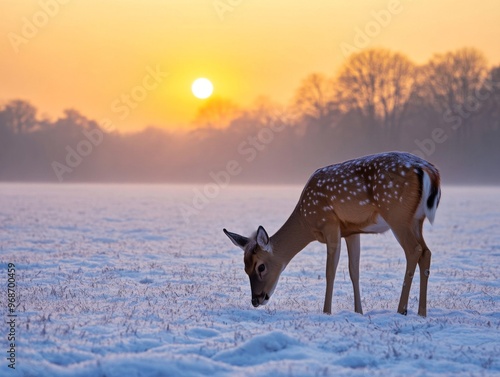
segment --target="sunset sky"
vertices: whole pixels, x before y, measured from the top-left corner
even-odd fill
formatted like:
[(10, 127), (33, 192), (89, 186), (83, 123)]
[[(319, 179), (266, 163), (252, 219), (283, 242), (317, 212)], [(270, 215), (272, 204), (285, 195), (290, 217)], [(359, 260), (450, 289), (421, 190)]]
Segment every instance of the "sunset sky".
[[(288, 103), (303, 77), (317, 71), (333, 76), (347, 56), (340, 47), (359, 44), (359, 31), (367, 28), (371, 34), (361, 47), (385, 47), (405, 53), (417, 63), (424, 63), (434, 52), (444, 52), (467, 46), (475, 47), (483, 52), (491, 65), (500, 65), (500, 4), (498, 0), (471, 1), (459, 0), (372, 1), (278, 0), (121, 0), (59, 0), (0, 0), (0, 103), (17, 98), (28, 100), (44, 114), (53, 119), (61, 115), (63, 108), (74, 108), (93, 119), (110, 118), (119, 131), (128, 132), (152, 125), (173, 128), (191, 127), (197, 111), (205, 100), (195, 98), (191, 92), (191, 84), (196, 78), (205, 77), (212, 81), (215, 95), (230, 99), (243, 107), (250, 105), (256, 97), (263, 95), (282, 103)], [(123, 96), (133, 93), (131, 99), (125, 100)]]

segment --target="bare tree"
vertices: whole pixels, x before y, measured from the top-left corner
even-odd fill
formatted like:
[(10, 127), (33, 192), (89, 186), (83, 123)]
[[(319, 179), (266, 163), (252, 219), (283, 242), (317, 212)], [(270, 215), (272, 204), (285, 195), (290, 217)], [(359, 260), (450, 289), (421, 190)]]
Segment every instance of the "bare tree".
[(488, 141), (490, 143), (492, 134), (499, 134), (497, 132), (500, 128), (500, 66), (496, 66), (491, 69), (480, 90), (476, 93), (475, 93), (480, 102), (481, 107), (478, 114), (477, 126), (474, 127), (475, 134), (481, 134), (481, 136), (487, 135)]
[(441, 113), (459, 106), (465, 105), (467, 101), (481, 86), (487, 74), (487, 63), (482, 53), (475, 49), (471, 48), (464, 48), (454, 52), (450, 52), (443, 54), (435, 54), (429, 62), (422, 68), (423, 82), (419, 89), (421, 94), (430, 103)]
[(395, 53), (385, 49), (370, 49), (351, 55), (340, 71), (336, 81), (335, 89), (340, 108), (345, 111), (355, 110), (361, 112), (370, 122), (372, 126), (379, 125), (385, 132), (387, 136), (398, 136), (400, 126), (414, 82), (415, 66), (407, 57), (400, 53)]
[(0, 112), (0, 122), (14, 133), (26, 133), (33, 129), (36, 125), (37, 121), (36, 122), (37, 109), (28, 102), (21, 100), (13, 100), (8, 102)]
[(469, 117), (481, 108), (480, 92), (488, 72), (486, 59), (482, 53), (473, 48), (463, 48), (456, 51), (434, 55), (431, 59), (421, 70), (421, 82), (418, 88), (419, 95), (431, 106), (446, 119), (456, 119), (457, 130), (459, 124), (462, 138), (469, 134), (470, 122)]
[(238, 106), (230, 100), (219, 97), (212, 97), (205, 101), (203, 106), (199, 108), (197, 115), (194, 122), (199, 126), (210, 128), (225, 128), (235, 119), (239, 116), (241, 112)]
[(301, 118), (307, 117), (316, 120), (322, 120), (326, 118), (331, 114), (333, 107), (333, 85), (332, 80), (328, 78), (324, 75), (319, 73), (313, 73), (304, 78), (296, 92), (293, 102), (293, 108), (297, 115)]
[(489, 129), (496, 130), (500, 129), (500, 65), (491, 69), (489, 73), (488, 77), (484, 85), (483, 93), (485, 89), (488, 93), (488, 96), (486, 104), (486, 110), (487, 118), (490, 123)]
[(287, 109), (278, 103), (265, 96), (258, 96), (253, 102), (249, 108), (245, 112), (246, 117), (254, 123), (261, 126), (268, 126), (275, 123), (279, 120), (281, 122), (286, 121), (288, 116)]

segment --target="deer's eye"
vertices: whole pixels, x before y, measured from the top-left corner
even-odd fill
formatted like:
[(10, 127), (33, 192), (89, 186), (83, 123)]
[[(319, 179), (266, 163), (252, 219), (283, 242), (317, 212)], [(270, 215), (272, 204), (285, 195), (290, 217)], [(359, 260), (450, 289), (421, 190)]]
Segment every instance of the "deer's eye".
[(258, 272), (261, 273), (265, 271), (265, 266), (266, 265), (262, 264), (258, 266)]

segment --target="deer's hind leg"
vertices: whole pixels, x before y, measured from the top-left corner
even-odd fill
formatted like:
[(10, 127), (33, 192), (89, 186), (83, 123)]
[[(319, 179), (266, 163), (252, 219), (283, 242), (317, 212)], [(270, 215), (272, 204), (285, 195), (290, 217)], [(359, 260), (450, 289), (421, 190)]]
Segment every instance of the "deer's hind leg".
[(419, 231), (417, 237), (422, 248), (422, 253), (420, 258), (418, 262), (420, 274), (420, 288), (419, 305), (418, 314), (425, 317), (427, 314), (427, 289), (430, 272), (431, 258), (432, 254), (426, 244), (422, 233), (423, 223), (424, 219), (419, 221), (418, 227)]
[(398, 313), (406, 315), (410, 290), (417, 263), (419, 265), (420, 275), (420, 290), (418, 314), (422, 316), (426, 316), (427, 287), (431, 258), (431, 253), (426, 244), (422, 236), (422, 228), (424, 219), (414, 219), (408, 227), (401, 223), (390, 227), (402, 247), (405, 253), (407, 264), (400, 300), (398, 307)]

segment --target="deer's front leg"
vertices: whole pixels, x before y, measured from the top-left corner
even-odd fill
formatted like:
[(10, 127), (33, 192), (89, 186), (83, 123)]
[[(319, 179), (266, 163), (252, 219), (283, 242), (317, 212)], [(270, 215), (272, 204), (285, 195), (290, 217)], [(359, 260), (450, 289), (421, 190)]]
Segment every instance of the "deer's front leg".
[(340, 254), (340, 239), (341, 239), (339, 227), (333, 227), (324, 232), (324, 234), (326, 239), (327, 247), (326, 274), (326, 290), (324, 306), (323, 313), (331, 314), (332, 299), (333, 293), (333, 287), (335, 278), (336, 270), (338, 265)]
[(354, 295), (355, 312), (358, 313), (363, 314), (360, 296), (359, 279), (360, 253), (360, 234), (354, 234), (345, 238), (348, 251), (349, 263), (349, 272), (353, 287)]

